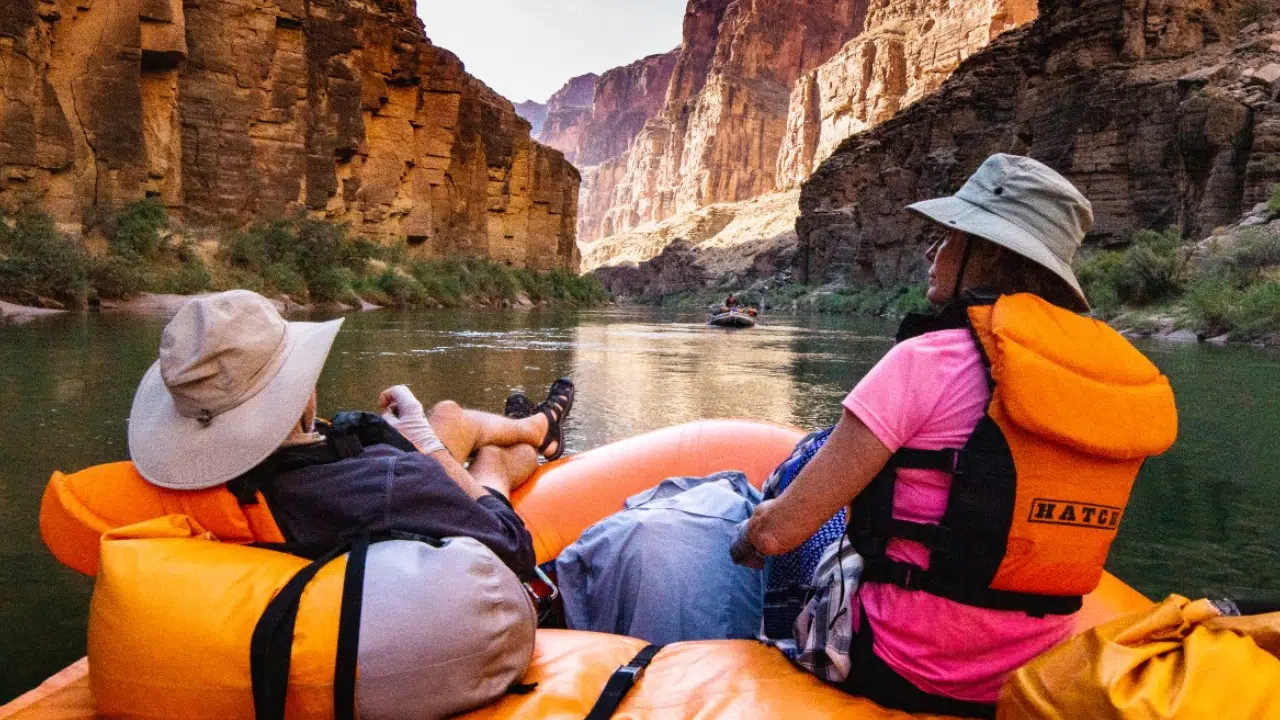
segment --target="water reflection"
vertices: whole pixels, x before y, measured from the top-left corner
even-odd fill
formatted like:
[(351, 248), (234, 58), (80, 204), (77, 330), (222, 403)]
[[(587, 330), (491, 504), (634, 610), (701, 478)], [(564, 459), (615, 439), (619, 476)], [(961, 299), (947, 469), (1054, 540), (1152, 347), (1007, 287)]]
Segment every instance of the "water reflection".
[[(372, 407), (380, 390), (406, 381), (426, 404), (447, 397), (473, 407), (498, 411), (511, 389), (523, 389), (538, 401), (553, 378), (569, 374), (579, 383), (578, 401), (566, 434), (569, 450), (579, 450), (672, 424), (708, 417), (749, 417), (813, 428), (838, 419), (841, 399), (890, 346), (888, 325), (846, 318), (769, 318), (756, 330), (737, 332), (707, 328), (698, 316), (638, 310), (590, 312), (378, 312), (348, 317), (320, 382), (321, 412)], [(125, 457), (126, 418), (136, 383), (155, 356), (164, 319), (89, 314), (71, 316), (0, 330), (0, 681), (0, 702), (34, 685), (84, 652), (84, 627), (91, 582), (57, 564), (40, 543), (36, 523), (41, 492), (52, 468), (72, 470)], [(1112, 570), (1149, 595), (1210, 590), (1262, 595), (1280, 589), (1277, 471), (1280, 463), (1280, 353), (1245, 348), (1151, 345), (1143, 347), (1173, 380), (1181, 415), (1181, 438), (1171, 453), (1147, 463), (1109, 563)]]

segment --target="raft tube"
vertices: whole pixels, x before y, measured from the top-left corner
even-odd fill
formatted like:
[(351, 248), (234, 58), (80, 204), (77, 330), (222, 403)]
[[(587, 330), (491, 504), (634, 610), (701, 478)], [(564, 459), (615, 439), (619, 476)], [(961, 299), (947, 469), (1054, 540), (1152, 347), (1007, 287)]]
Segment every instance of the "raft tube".
[[(742, 470), (757, 488), (803, 435), (799, 430), (761, 422), (721, 420), (698, 422), (653, 432), (576, 455), (548, 465), (514, 494), (513, 502), (532, 532), (539, 562), (550, 560), (595, 522), (621, 509), (626, 498), (674, 475), (704, 475), (728, 469)], [(620, 719), (839, 717), (855, 720), (908, 717), (843, 692), (794, 667), (777, 651), (750, 640), (677, 642), (660, 652), (614, 716)], [(647, 643), (635, 638), (577, 631), (539, 630), (531, 666), (523, 681), (539, 685), (528, 695), (508, 695), (496, 703), (461, 717), (471, 720), (575, 719), (585, 718), (614, 669), (626, 663)], [(0, 708), (0, 720), (90, 720), (97, 709), (89, 686), (87, 661), (80, 660), (29, 693)], [(1079, 632), (1121, 615), (1151, 607), (1149, 600), (1109, 574), (1086, 600), (1076, 623)]]
[(757, 324), (757, 320), (753, 317), (745, 313), (737, 312), (727, 312), (712, 315), (708, 321), (708, 324), (716, 327), (737, 328), (752, 328)]

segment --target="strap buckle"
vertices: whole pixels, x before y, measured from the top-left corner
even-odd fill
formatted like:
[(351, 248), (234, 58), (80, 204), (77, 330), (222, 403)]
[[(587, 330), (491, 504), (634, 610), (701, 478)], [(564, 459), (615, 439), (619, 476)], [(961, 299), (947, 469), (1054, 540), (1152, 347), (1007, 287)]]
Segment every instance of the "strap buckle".
[(904, 589), (914, 591), (922, 589), (923, 585), (924, 571), (920, 568), (914, 565), (903, 563), (897, 567), (900, 573), (901, 581), (898, 585)]
[(543, 624), (550, 616), (554, 610), (556, 601), (561, 597), (558, 588), (540, 566), (534, 566), (534, 577), (523, 583), (524, 588), (535, 606), (539, 625)]
[(627, 664), (618, 667), (613, 676), (620, 678), (625, 682), (633, 686), (641, 680), (647, 668), (647, 664), (643, 665)]

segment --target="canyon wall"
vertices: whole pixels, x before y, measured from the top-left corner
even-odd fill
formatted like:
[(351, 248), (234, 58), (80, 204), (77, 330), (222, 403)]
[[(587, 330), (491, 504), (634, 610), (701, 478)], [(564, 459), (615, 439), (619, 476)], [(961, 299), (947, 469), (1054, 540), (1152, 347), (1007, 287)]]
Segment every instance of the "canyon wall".
[(611, 161), (588, 183), (579, 231), (582, 239), (588, 242), (715, 203), (746, 200), (775, 190), (776, 161), (784, 133), (792, 86), (799, 77), (829, 59), (845, 42), (862, 30), (867, 0), (787, 0), (690, 0), (684, 22), (684, 39), (677, 56), (662, 109), (639, 131), (628, 152)]
[(804, 185), (800, 202), (798, 276), (813, 283), (835, 280), (885, 284), (900, 282), (920, 272), (925, 226), (901, 208), (913, 201), (954, 192), (990, 153), (1001, 152), (1030, 155), (1061, 171), (1091, 199), (1097, 220), (1089, 239), (1096, 242), (1123, 241), (1134, 229), (1179, 226), (1186, 235), (1203, 236), (1266, 198), (1272, 184), (1280, 180), (1280, 63), (1280, 22), (1273, 13), (1262, 23), (1240, 28), (1240, 2), (1212, 0), (1042, 0), (1038, 21), (999, 38), (991, 47), (967, 60), (936, 93), (876, 128), (845, 141)]
[(547, 115), (541, 131), (537, 136), (539, 141), (564, 153), (567, 160), (574, 163), (584, 123), (591, 116), (594, 91), (598, 76), (592, 73), (570, 79), (567, 83), (548, 100), (546, 107)]
[[(776, 219), (789, 228), (799, 214), (799, 205), (789, 201), (808, 174), (848, 136), (876, 125), (937, 89), (960, 63), (1004, 32), (1034, 19), (1037, 0), (690, 0), (686, 11), (683, 43), (677, 50), (604, 75), (596, 84), (593, 121), (606, 109), (630, 104), (632, 110), (623, 126), (581, 121), (574, 161), (583, 172), (578, 233), (584, 248), (584, 268), (633, 260), (639, 247), (644, 259), (662, 251), (673, 228), (699, 225), (703, 208), (716, 208), (714, 216), (751, 218), (743, 227), (774, 227), (777, 222), (758, 223), (760, 207), (736, 209), (729, 206), (760, 198), (780, 213)], [(742, 237), (743, 252), (774, 251), (795, 243), (790, 230), (774, 238)], [(648, 83), (637, 85), (619, 81), (647, 71)], [(717, 246), (733, 245), (733, 238), (713, 234)], [(696, 252), (702, 243), (688, 237)]]
[(865, 30), (823, 65), (801, 77), (792, 90), (786, 133), (777, 161), (777, 185), (783, 189), (797, 188), (842, 140), (886, 121), (902, 109), (936, 91), (964, 59), (985, 47), (998, 36), (1037, 17), (1037, 0), (969, 0), (962, 2), (927, 0), (921, 3), (895, 2), (873, 2), (868, 11)]
[(515, 104), (513, 107), (517, 115), (529, 122), (531, 126), (531, 135), (536, 139), (541, 133), (547, 117), (547, 105), (542, 103), (530, 100), (524, 102)]
[(160, 197), (177, 219), (191, 225), (224, 226), (301, 211), (350, 225), (355, 233), (385, 243), (407, 243), (418, 256), (483, 255), (512, 266), (576, 268), (575, 226), (579, 175), (560, 153), (531, 141), (529, 123), (519, 118), (509, 102), (466, 73), (458, 58), (428, 41), (412, 0), (4, 0), (0, 9), (0, 204), (39, 201), (68, 229), (91, 228), (124, 203), (144, 197)]

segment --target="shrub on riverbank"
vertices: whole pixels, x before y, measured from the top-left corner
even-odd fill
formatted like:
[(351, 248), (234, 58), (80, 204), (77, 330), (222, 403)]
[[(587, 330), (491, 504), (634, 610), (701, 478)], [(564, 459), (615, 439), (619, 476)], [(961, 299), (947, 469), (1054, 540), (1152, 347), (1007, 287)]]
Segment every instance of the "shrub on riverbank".
[(1117, 313), (1121, 306), (1142, 307), (1169, 300), (1177, 296), (1184, 290), (1191, 253), (1177, 228), (1170, 228), (1162, 232), (1143, 230), (1135, 233), (1131, 244), (1123, 250), (1101, 250), (1082, 254), (1076, 265), (1076, 272), (1087, 297), (1100, 315), (1108, 316)]
[(1146, 230), (1135, 234), (1133, 243), (1123, 251), (1105, 250), (1083, 254), (1076, 265), (1077, 274), (1099, 317), (1120, 319), (1124, 322), (1142, 324), (1143, 311), (1168, 318), (1206, 338), (1226, 334), (1237, 340), (1255, 340), (1280, 334), (1280, 224), (1237, 229), (1202, 242), (1184, 241), (1173, 227), (1161, 233)]
[(57, 229), (51, 217), (37, 210), (23, 209), (10, 218), (0, 211), (0, 288), (8, 289), (7, 294), (21, 301), (41, 305), (50, 300), (76, 307), (85, 305), (88, 291), (89, 257), (81, 246), (62, 235)]
[(164, 205), (149, 198), (126, 206), (104, 226), (105, 252), (94, 256), (80, 243), (60, 234), (49, 214), (28, 208), (8, 217), (0, 212), (0, 296), (36, 305), (57, 304), (81, 306), (92, 299), (125, 299), (143, 292), (185, 294), (241, 287), (273, 295), (285, 294), (299, 303), (358, 303), (363, 299), (382, 305), (408, 307), (429, 305), (456, 306), (474, 302), (486, 304), (554, 302), (578, 305), (597, 304), (608, 299), (598, 281), (560, 270), (545, 272), (508, 268), (482, 258), (433, 262), (407, 260), (403, 246), (389, 247), (350, 237), (347, 227), (301, 216), (260, 223), (201, 245), (172, 232)]
[(105, 224), (108, 254), (91, 259), (90, 278), (95, 295), (101, 299), (126, 299), (143, 292), (189, 294), (212, 290), (214, 285), (211, 273), (193, 244), (171, 234), (166, 208), (157, 199), (148, 198), (125, 206)]
[(702, 310), (719, 306), (729, 294), (733, 294), (742, 305), (757, 307), (763, 310), (813, 312), (837, 314), (858, 314), (871, 316), (900, 317), (912, 312), (927, 310), (930, 306), (925, 298), (926, 285), (922, 283), (877, 287), (854, 288), (845, 286), (829, 286), (817, 287), (791, 282), (768, 281), (742, 291), (729, 286), (706, 290), (690, 290), (658, 296), (637, 298), (636, 302), (653, 306), (691, 310)]

